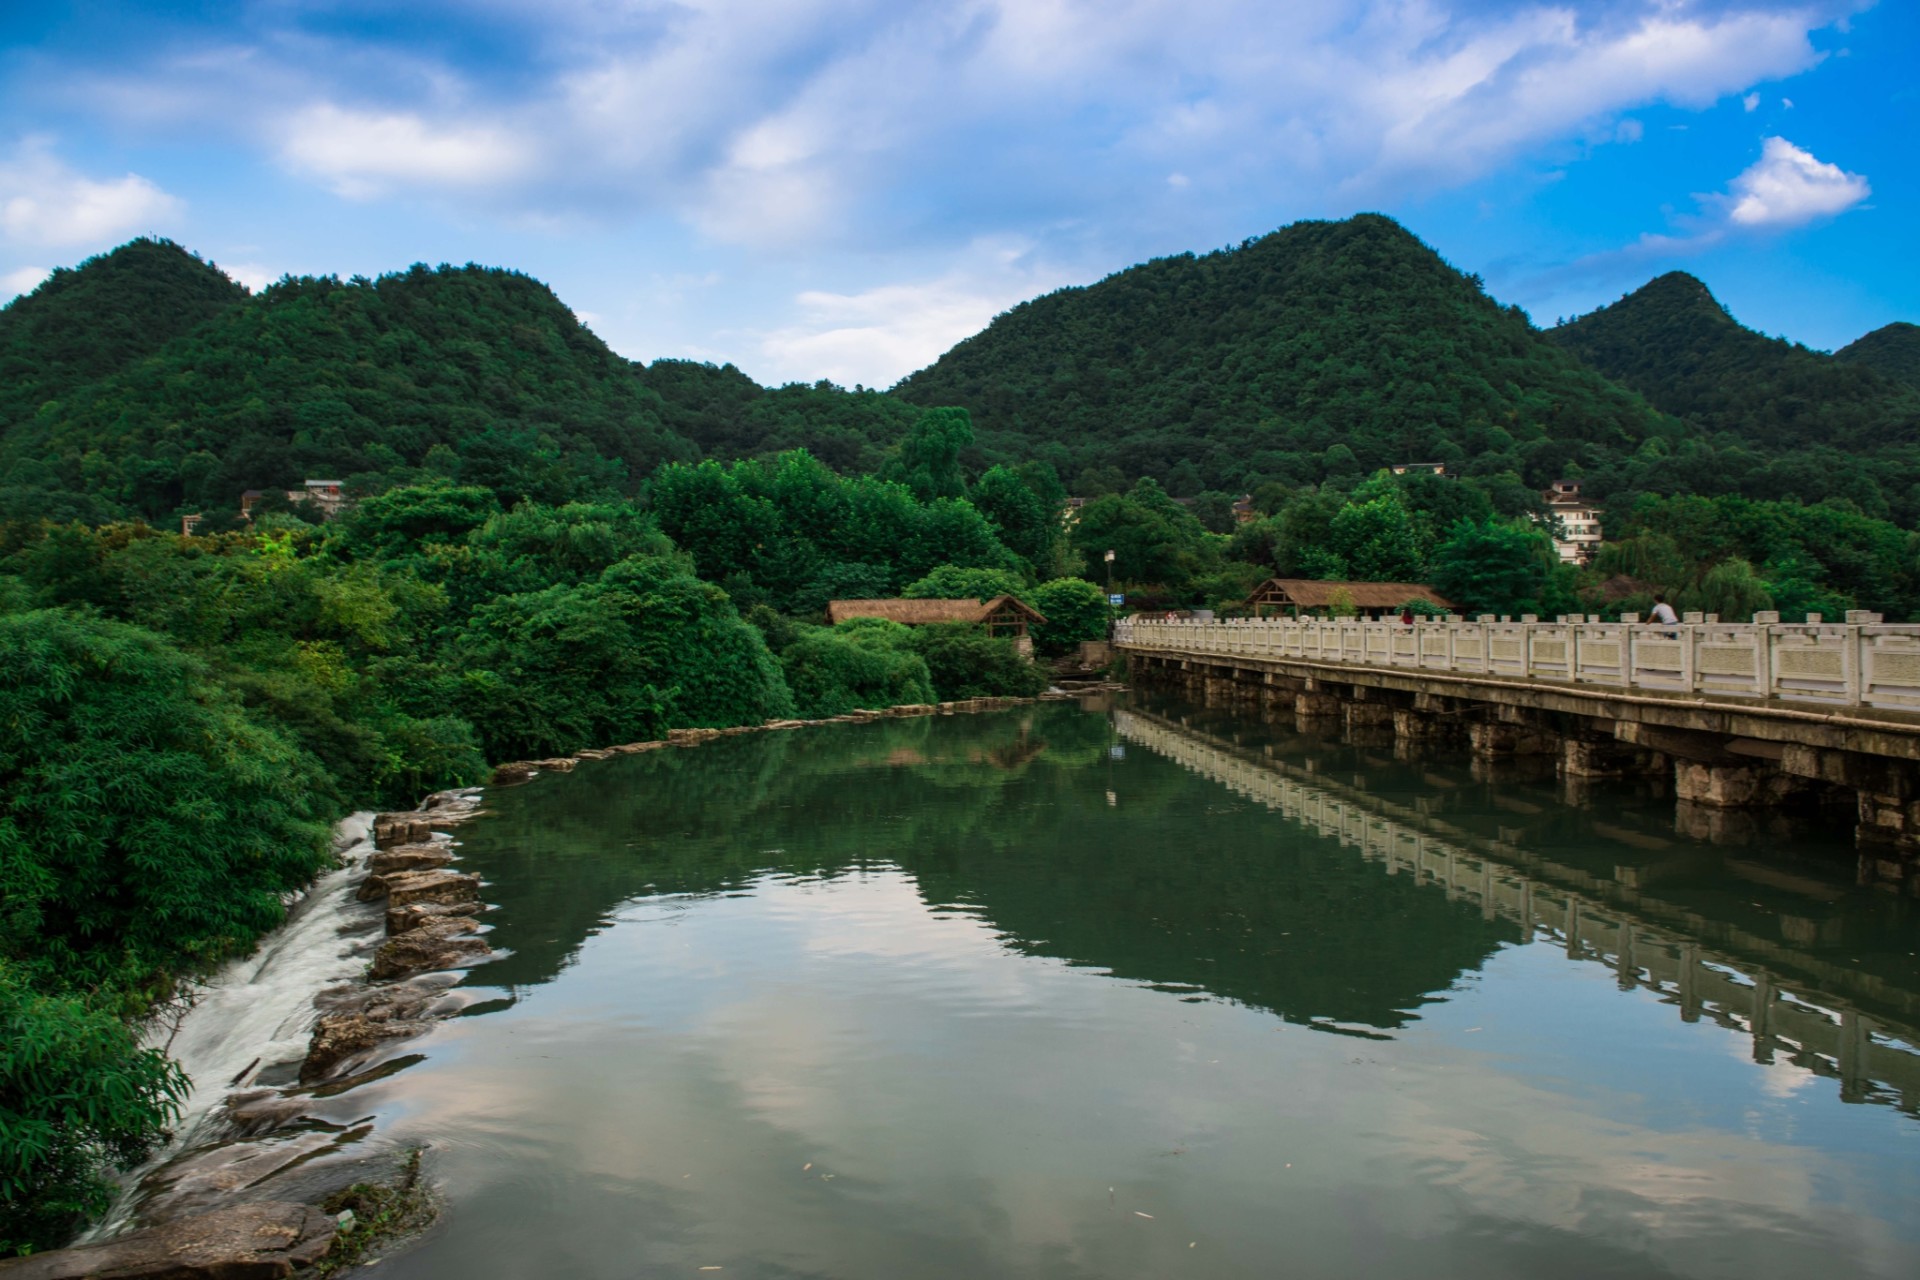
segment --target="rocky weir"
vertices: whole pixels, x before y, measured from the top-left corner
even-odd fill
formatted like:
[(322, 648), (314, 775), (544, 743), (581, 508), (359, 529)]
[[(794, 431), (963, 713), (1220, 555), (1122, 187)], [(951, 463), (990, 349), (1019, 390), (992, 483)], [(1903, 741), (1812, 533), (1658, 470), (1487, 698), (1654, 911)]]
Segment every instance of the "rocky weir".
[(338, 868), (322, 876), (290, 909), (288, 921), (247, 959), (229, 964), (198, 990), (184, 1016), (157, 1024), (150, 1037), (184, 1065), (195, 1083), (172, 1143), (135, 1175), (109, 1217), (76, 1246), (0, 1263), (5, 1280), (105, 1275), (131, 1280), (288, 1276), (328, 1254), (343, 1223), (315, 1206), (353, 1183), (381, 1178), (395, 1161), (352, 1096), (356, 1086), (409, 1064), (404, 1043), (464, 1007), (468, 999), (454, 988), (460, 970), (495, 954), (485, 940), (480, 878), (457, 869), (456, 828), (481, 812), (479, 788), (436, 793), (414, 812), (353, 815), (335, 829)]

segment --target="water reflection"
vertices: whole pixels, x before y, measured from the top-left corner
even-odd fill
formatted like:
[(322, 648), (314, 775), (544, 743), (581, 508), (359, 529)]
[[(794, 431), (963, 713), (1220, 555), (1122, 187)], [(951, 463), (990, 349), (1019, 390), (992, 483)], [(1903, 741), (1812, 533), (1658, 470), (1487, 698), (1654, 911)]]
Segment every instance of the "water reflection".
[[(484, 972), (487, 982), (521, 985), (549, 980), (622, 903), (642, 895), (734, 892), (765, 871), (829, 879), (879, 864), (907, 870), (929, 904), (977, 913), (1016, 951), (1056, 958), (1169, 990), (1208, 993), (1316, 1026), (1391, 1029), (1522, 930), (1320, 842), (1274, 841), (1267, 821), (1248, 809), (1210, 810), (1211, 781), (1114, 757), (1120, 727), (1105, 716), (1034, 712), (1011, 716), (903, 720), (848, 733), (774, 734), (709, 743), (697, 752), (661, 753), (515, 797), (486, 831), (480, 865), (506, 905), (495, 940), (515, 954)], [(1098, 791), (1086, 785), (1089, 768), (1113, 785)]]
[(1815, 1269), (1898, 1278), (1920, 1270), (1920, 1125), (1875, 1100), (1910, 1110), (1914, 930), (1894, 903), (1855, 891), (1816, 833), (1759, 831), (1730, 851), (1674, 831), (1672, 802), (1622, 786), (1568, 802), (1551, 778), (1490, 780), (1467, 764), (1147, 700), (1109, 713), (1069, 707), (759, 735), (595, 765), (490, 797), (493, 815), (462, 830), (464, 858), (487, 877), (503, 959), (469, 976), (499, 999), (423, 1041), (428, 1061), (357, 1094), (396, 1138), (427, 1141), (453, 1209), (440, 1233), (382, 1269), (413, 1280), (538, 1274), (913, 1277), (1409, 1276), (1793, 1276)]
[[(1878, 927), (1907, 915), (1899, 902), (1863, 894), (1854, 914), (1835, 909), (1852, 895), (1831, 877), (1727, 860), (1702, 850), (1600, 824), (1632, 860), (1606, 878), (1533, 847), (1521, 832), (1487, 840), (1418, 806), (1393, 801), (1147, 712), (1118, 711), (1115, 716), (1122, 735), (1356, 851), (1360, 857), (1518, 926), (1522, 939), (1551, 938), (1570, 958), (1606, 965), (1624, 991), (1643, 986), (1668, 1000), (1688, 1023), (1703, 1017), (1749, 1037), (1755, 1063), (1786, 1062), (1820, 1076), (1837, 1077), (1845, 1101), (1883, 1101), (1920, 1114), (1920, 1036), (1907, 1018), (1863, 1013), (1856, 1001), (1909, 1016), (1916, 1006), (1916, 988), (1900, 984), (1912, 968), (1882, 948), (1896, 978), (1821, 954), (1851, 933), (1881, 933), (1881, 941), (1897, 945), (1904, 935)], [(1802, 894), (1801, 911), (1824, 909), (1825, 916), (1779, 915), (1779, 939), (1753, 933), (1736, 910), (1707, 914), (1698, 906), (1735, 905), (1727, 893), (1654, 896), (1650, 884), (1701, 881), (1730, 869), (1740, 880)]]

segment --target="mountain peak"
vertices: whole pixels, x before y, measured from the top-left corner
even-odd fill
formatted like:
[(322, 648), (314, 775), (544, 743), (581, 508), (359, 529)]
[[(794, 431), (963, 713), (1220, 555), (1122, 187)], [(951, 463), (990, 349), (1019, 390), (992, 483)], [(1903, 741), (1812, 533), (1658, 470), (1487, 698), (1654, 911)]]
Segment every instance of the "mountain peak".
[(1835, 352), (1836, 359), (1866, 366), (1888, 377), (1920, 385), (1920, 325), (1898, 320), (1871, 332)]
[(76, 268), (59, 268), (34, 290), (0, 309), (0, 430), (75, 387), (109, 375), (150, 354), (222, 312), (247, 301), (247, 291), (213, 266), (170, 240), (141, 238), (89, 259)]
[(962, 405), (971, 412), (983, 449), (1050, 460), (1070, 482), (1097, 460), (1116, 459), (1127, 476), (1163, 476), (1186, 491), (1244, 486), (1263, 477), (1317, 484), (1323, 477), (1322, 455), (1337, 443), (1364, 469), (1467, 449), (1475, 423), (1507, 423), (1515, 436), (1617, 443), (1639, 440), (1657, 423), (1645, 406), (1582, 368), (1396, 221), (1377, 213), (1342, 220), (1299, 222), (1217, 253), (1161, 258), (1017, 306), (898, 386), (897, 395), (919, 405)]

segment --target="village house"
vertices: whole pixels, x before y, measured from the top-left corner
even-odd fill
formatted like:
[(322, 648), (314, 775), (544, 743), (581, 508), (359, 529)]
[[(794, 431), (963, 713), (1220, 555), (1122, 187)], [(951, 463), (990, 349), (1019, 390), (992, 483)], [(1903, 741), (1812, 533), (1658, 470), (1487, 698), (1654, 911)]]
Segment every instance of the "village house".
[(1245, 603), (1257, 617), (1272, 613), (1292, 616), (1333, 609), (1343, 602), (1350, 603), (1361, 617), (1374, 618), (1397, 615), (1408, 602), (1420, 601), (1442, 610), (1452, 611), (1457, 607), (1425, 584), (1412, 583), (1312, 580), (1272, 578), (1256, 588)]
[[(322, 520), (330, 520), (340, 513), (350, 503), (344, 492), (343, 482), (337, 480), (307, 479), (301, 489), (280, 491), (290, 504), (315, 504)], [(252, 508), (271, 491), (247, 490), (240, 497), (240, 517), (250, 521), (252, 517)]]
[(1558, 527), (1553, 533), (1555, 548), (1561, 560), (1569, 564), (1584, 564), (1590, 562), (1602, 539), (1602, 508), (1583, 499), (1579, 480), (1556, 480), (1541, 496), (1547, 508), (1549, 519), (1558, 521)]
[(966, 598), (833, 600), (828, 605), (828, 622), (835, 624), (854, 618), (881, 618), (908, 626), (948, 623), (983, 624), (989, 635), (1011, 639), (1019, 652), (1030, 656), (1032, 648), (1028, 625), (1047, 621), (1043, 615), (1011, 595), (1002, 595), (986, 601)]

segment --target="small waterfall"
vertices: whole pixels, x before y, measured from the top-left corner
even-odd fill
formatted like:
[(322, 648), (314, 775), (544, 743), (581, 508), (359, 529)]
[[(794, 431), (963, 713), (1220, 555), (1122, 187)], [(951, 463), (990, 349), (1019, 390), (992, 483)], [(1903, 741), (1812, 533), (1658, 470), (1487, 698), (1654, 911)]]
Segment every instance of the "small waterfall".
[(353, 891), (374, 848), (372, 812), (358, 812), (336, 824), (333, 841), (341, 866), (320, 876), (292, 905), (287, 920), (247, 956), (229, 962), (194, 990), (194, 1005), (176, 1022), (159, 1018), (147, 1029), (147, 1043), (167, 1050), (189, 1075), (192, 1086), (172, 1141), (124, 1178), (124, 1188), (112, 1210), (82, 1240), (108, 1239), (128, 1227), (136, 1206), (141, 1182), (150, 1172), (184, 1150), (221, 1137), (221, 1104), (265, 1067), (302, 1060), (316, 1013), (313, 1000), (316, 993), (354, 978), (365, 967), (368, 932), (353, 925), (370, 917), (370, 907), (355, 900)]

